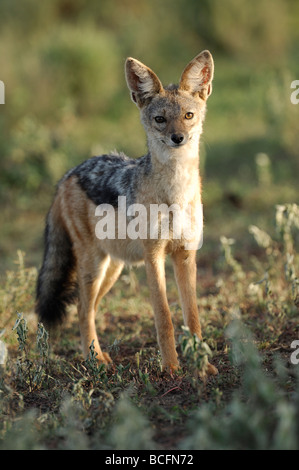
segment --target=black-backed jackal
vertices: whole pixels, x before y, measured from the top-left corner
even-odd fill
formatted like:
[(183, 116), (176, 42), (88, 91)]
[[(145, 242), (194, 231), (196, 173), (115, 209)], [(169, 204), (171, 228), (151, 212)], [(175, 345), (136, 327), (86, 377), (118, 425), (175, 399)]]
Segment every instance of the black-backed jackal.
[[(125, 263), (134, 265), (144, 262), (154, 311), (156, 330), (164, 368), (175, 370), (179, 365), (175, 344), (173, 324), (167, 299), (164, 266), (167, 253), (171, 256), (183, 311), (184, 321), (192, 333), (202, 338), (196, 295), (196, 246), (181, 231), (179, 236), (174, 236), (173, 217), (168, 220), (169, 229), (167, 238), (161, 235), (162, 216), (158, 216), (158, 231), (154, 237), (149, 217), (144, 219), (143, 236), (129, 236), (127, 230), (134, 214), (127, 211), (127, 207), (144, 208), (147, 215), (153, 206), (175, 206), (186, 212), (186, 207), (191, 208), (191, 225), (198, 220), (194, 214), (201, 205), (201, 186), (199, 172), (199, 141), (206, 110), (206, 101), (212, 90), (213, 60), (209, 51), (203, 51), (190, 62), (184, 70), (178, 86), (163, 87), (160, 80), (152, 70), (133, 58), (127, 58), (125, 66), (126, 80), (133, 100), (140, 110), (141, 120), (147, 134), (148, 154), (138, 159), (131, 159), (121, 154), (111, 154), (90, 158), (68, 172), (59, 183), (54, 201), (48, 214), (45, 233), (45, 250), (43, 264), (38, 277), (36, 310), (41, 321), (48, 325), (63, 320), (67, 305), (78, 301), (78, 311), (83, 353), (87, 357), (92, 340), (100, 362), (111, 362), (109, 355), (101, 350), (95, 327), (95, 317), (100, 301), (113, 285), (119, 276)], [(96, 236), (97, 221), (96, 208), (113, 209), (110, 221), (114, 230), (112, 236)], [(217, 369), (209, 364), (208, 373), (215, 374)], [(119, 200), (125, 200), (126, 205), (120, 205)]]

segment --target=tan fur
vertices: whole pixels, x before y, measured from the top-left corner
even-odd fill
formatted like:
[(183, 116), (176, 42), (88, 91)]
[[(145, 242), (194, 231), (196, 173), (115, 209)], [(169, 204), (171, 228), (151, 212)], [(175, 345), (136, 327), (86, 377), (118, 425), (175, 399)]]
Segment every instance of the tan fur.
[[(150, 238), (133, 240), (129, 238), (119, 239), (116, 232), (116, 240), (98, 240), (95, 235), (95, 227), (98, 219), (95, 214), (95, 205), (80, 187), (76, 176), (71, 176), (60, 185), (51, 210), (52, 219), (61, 223), (70, 238), (75, 262), (75, 273), (79, 287), (79, 297), (78, 312), (83, 352), (86, 357), (93, 340), (99, 360), (106, 363), (111, 362), (108, 354), (102, 352), (95, 329), (95, 315), (100, 301), (117, 279), (125, 263), (136, 265), (145, 262), (151, 301), (154, 310), (156, 330), (164, 368), (175, 370), (179, 365), (175, 344), (173, 327), (167, 298), (164, 265), (166, 255), (171, 254), (182, 307), (184, 320), (191, 332), (202, 338), (196, 295), (196, 251), (185, 249), (185, 239), (173, 239), (172, 232), (167, 240)], [(159, 79), (150, 69), (134, 59), (129, 58), (126, 63), (126, 76), (133, 100), (140, 109), (142, 122), (146, 131), (152, 166), (151, 175), (142, 175), (135, 190), (135, 201), (150, 210), (151, 204), (177, 204), (181, 207), (188, 205), (195, 206), (201, 203), (201, 188), (198, 164), (199, 137), (202, 131), (206, 102), (211, 90), (211, 83), (213, 76), (213, 62), (210, 53), (205, 51), (187, 65), (182, 75), (179, 89), (164, 89)], [(174, 135), (182, 135), (187, 138), (183, 146), (175, 145), (172, 140)], [(157, 124), (153, 118), (158, 114), (168, 116), (165, 125)], [(215, 374), (218, 370), (210, 364), (208, 373)], [(195, 114), (191, 120), (187, 120), (186, 113), (191, 111)]]

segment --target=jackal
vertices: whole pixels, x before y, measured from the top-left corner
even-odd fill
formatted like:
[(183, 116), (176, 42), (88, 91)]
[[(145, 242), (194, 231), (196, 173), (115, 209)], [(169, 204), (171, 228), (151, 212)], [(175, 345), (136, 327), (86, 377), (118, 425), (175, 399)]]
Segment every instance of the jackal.
[[(83, 353), (86, 357), (93, 340), (99, 362), (111, 363), (109, 355), (101, 350), (95, 327), (95, 317), (100, 301), (117, 280), (125, 263), (133, 265), (145, 263), (151, 301), (153, 307), (158, 341), (164, 368), (174, 371), (179, 367), (171, 315), (167, 299), (164, 265), (167, 253), (172, 258), (185, 324), (192, 334), (202, 337), (196, 298), (196, 246), (188, 250), (184, 236), (175, 239), (171, 229), (167, 239), (160, 236), (156, 237), (131, 238), (123, 234), (123, 227), (118, 224), (115, 237), (99, 239), (95, 234), (97, 206), (106, 204), (115, 209), (115, 216), (121, 215), (124, 225), (129, 224), (130, 216), (118, 205), (119, 197), (125, 197), (128, 205), (139, 204), (147, 210), (154, 204), (160, 204), (197, 207), (201, 204), (201, 185), (199, 171), (199, 141), (205, 114), (207, 97), (211, 94), (214, 65), (210, 51), (203, 51), (192, 60), (183, 71), (179, 84), (165, 87), (153, 71), (136, 59), (128, 58), (125, 64), (126, 81), (133, 101), (139, 108), (148, 143), (148, 154), (137, 159), (131, 159), (122, 154), (110, 154), (90, 158), (68, 172), (58, 184), (56, 195), (47, 217), (45, 233), (45, 249), (43, 263), (38, 276), (36, 310), (40, 320), (48, 326), (63, 319), (68, 305), (78, 301), (78, 313)], [(216, 374), (218, 369), (209, 364), (207, 373)]]

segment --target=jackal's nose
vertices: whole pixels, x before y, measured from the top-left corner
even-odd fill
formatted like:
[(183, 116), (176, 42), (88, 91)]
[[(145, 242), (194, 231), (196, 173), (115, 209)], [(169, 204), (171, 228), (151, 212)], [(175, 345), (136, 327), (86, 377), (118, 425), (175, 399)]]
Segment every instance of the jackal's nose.
[(184, 139), (184, 135), (180, 133), (181, 134), (172, 134), (171, 136), (171, 140), (177, 145), (178, 145), (182, 143)]

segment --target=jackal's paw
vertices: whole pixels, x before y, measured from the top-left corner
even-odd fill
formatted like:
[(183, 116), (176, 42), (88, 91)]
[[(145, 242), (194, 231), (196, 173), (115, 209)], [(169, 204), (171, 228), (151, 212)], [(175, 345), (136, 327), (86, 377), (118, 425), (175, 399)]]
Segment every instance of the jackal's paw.
[(214, 366), (212, 364), (208, 363), (207, 368), (207, 372), (206, 370), (207, 375), (214, 375), (214, 376), (218, 374), (218, 369)]
[(104, 361), (103, 362), (108, 365), (109, 364), (111, 364), (113, 362), (112, 359), (111, 359), (109, 354), (105, 352), (103, 352)]
[(177, 372), (180, 367), (179, 363), (177, 362), (175, 363), (168, 363), (163, 365), (163, 372), (169, 372), (170, 374), (171, 375), (176, 372)]
[(100, 364), (105, 364), (107, 365), (112, 363), (113, 362), (108, 353), (102, 352), (101, 353), (97, 355), (97, 359)]

